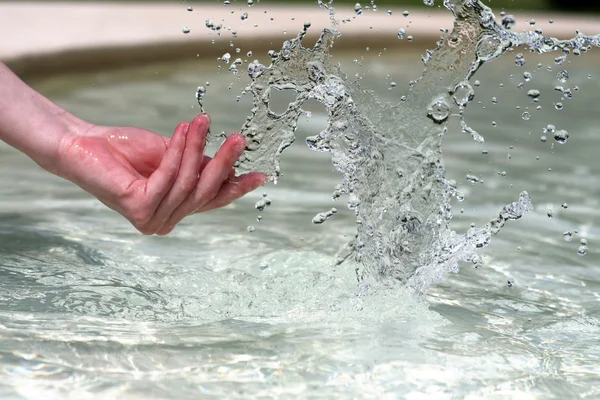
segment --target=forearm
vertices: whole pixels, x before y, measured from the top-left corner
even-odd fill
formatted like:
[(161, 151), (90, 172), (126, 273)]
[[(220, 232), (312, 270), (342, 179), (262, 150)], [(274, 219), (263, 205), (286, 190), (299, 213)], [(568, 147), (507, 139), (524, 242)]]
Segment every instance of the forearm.
[(56, 167), (58, 152), (61, 144), (66, 137), (75, 135), (88, 125), (35, 91), (14, 74), (10, 69), (0, 62), (0, 139), (26, 154), (42, 167), (56, 174)]

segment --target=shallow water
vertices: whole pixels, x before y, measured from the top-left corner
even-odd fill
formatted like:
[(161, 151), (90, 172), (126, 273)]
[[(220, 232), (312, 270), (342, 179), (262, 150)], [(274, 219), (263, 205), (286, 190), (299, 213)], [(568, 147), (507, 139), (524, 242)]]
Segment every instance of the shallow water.
[[(327, 154), (310, 152), (300, 140), (283, 157), (281, 183), (263, 188), (226, 209), (191, 217), (168, 237), (142, 237), (126, 221), (71, 184), (48, 175), (12, 149), (1, 147), (0, 203), (0, 397), (5, 398), (332, 398), (593, 398), (600, 396), (598, 303), (600, 283), (596, 245), (599, 198), (596, 125), (598, 83), (595, 51), (571, 60), (569, 85), (581, 87), (559, 112), (552, 105), (561, 97), (554, 91), (557, 69), (551, 56), (526, 55), (527, 67), (515, 67), (513, 53), (483, 67), (477, 74), (476, 98), (466, 111), (468, 123), (486, 138), (486, 144), (477, 144), (455, 124), (443, 140), (448, 177), (456, 179), (467, 199), (454, 205), (453, 227), (464, 232), (471, 223), (482, 224), (525, 189), (531, 194), (536, 211), (505, 227), (485, 251), (486, 265), (478, 269), (466, 266), (429, 290), (424, 300), (397, 288), (381, 288), (359, 297), (353, 268), (332, 266), (337, 248), (354, 235), (354, 214), (331, 200), (331, 188), (340, 180)], [(80, 117), (100, 124), (134, 124), (168, 134), (180, 120), (190, 120), (197, 110), (193, 88), (209, 80), (206, 105), (215, 130), (236, 131), (243, 124), (251, 98), (235, 99), (243, 85), (226, 72), (217, 72), (214, 62), (194, 61), (39, 81), (34, 86)], [(381, 99), (406, 90), (406, 83), (421, 73), (420, 53), (388, 52), (377, 58), (370, 49), (360, 67), (351, 60), (364, 54), (338, 55), (348, 73), (366, 72), (362, 86), (376, 89)], [(302, 118), (296, 137), (303, 138), (325, 128), (324, 108), (314, 103), (311, 118)], [(518, 86), (524, 70), (537, 73), (527, 87), (542, 90), (539, 112)], [(569, 131), (571, 136), (565, 145), (539, 140), (547, 123)], [(311, 224), (312, 216), (335, 205), (339, 212), (322, 225)], [(266, 192), (274, 204), (259, 214), (253, 205)], [(588, 240), (589, 251), (584, 257), (577, 254), (580, 238)], [(466, 174), (481, 176), (484, 184), (467, 182)], [(571, 242), (563, 240), (563, 232), (576, 230)], [(520, 118), (527, 106), (531, 119)], [(398, 82), (398, 87), (388, 90), (390, 80)], [(388, 80), (389, 65), (397, 66)], [(554, 217), (546, 216), (550, 204)]]

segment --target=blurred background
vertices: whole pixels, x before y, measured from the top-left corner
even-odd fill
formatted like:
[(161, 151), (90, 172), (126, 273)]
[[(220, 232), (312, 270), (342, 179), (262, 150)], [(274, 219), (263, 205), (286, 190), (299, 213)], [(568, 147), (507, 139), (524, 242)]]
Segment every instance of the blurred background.
[[(600, 2), (594, 1), (568, 0), (482, 0), (482, 2), (495, 10), (563, 10), (567, 12), (596, 11), (600, 11)], [(137, 2), (141, 3), (146, 2), (161, 2), (166, 3), (181, 2), (178, 0), (35, 0), (45, 2), (71, 2), (75, 3), (88, 2), (111, 2), (116, 3)], [(414, 7), (426, 7), (422, 0), (386, 0), (374, 2), (380, 8), (388, 5)], [(288, 3), (300, 3), (313, 4), (317, 2), (316, 0), (262, 0), (265, 3), (281, 4)], [(189, 4), (207, 3), (207, 0), (183, 0)], [(333, 4), (350, 3), (356, 3), (356, 0), (335, 0)], [(369, 0), (358, 1), (364, 6), (368, 5), (372, 2)], [(436, 5), (441, 5), (443, 0), (436, 0)], [(223, 0), (212, 0), (212, 4)], [(9, 1), (7, 0), (0, 0), (0, 3)], [(236, 0), (239, 2), (245, 2), (245, 0)], [(260, 0), (255, 0), (257, 4)], [(232, 3), (237, 2), (233, 0)]]

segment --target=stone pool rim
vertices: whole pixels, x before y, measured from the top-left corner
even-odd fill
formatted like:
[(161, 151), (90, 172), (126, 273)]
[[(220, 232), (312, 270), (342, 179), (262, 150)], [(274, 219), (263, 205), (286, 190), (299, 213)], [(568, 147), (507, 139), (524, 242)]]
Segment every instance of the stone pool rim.
[[(0, 3), (0, 59), (24, 78), (82, 71), (90, 71), (148, 63), (210, 57), (222, 55), (225, 44), (233, 39), (236, 47), (251, 49), (256, 53), (280, 48), (284, 40), (295, 36), (306, 19), (313, 23), (306, 40), (309, 45), (317, 38), (323, 27), (329, 26), (329, 18), (326, 11), (316, 6), (269, 6), (267, 15), (274, 19), (255, 28), (251, 17), (246, 24), (239, 24), (239, 37), (235, 38), (224, 28), (222, 37), (218, 37), (204, 26), (206, 19), (213, 18), (216, 22), (233, 12), (263, 13), (264, 8), (233, 6), (229, 8), (221, 5), (193, 5), (194, 11), (188, 12), (186, 3), (111, 3), (27, 2), (8, 1)], [(384, 47), (389, 51), (403, 50), (422, 51), (426, 48), (433, 49), (440, 36), (440, 29), (451, 29), (453, 19), (450, 11), (435, 9), (410, 10), (409, 17), (402, 17), (402, 7), (392, 8), (393, 15), (389, 16), (383, 6), (376, 12), (368, 12), (358, 18), (349, 5), (338, 5), (338, 17), (352, 19), (351, 23), (341, 24), (343, 36), (336, 44), (336, 50), (363, 49), (372, 44), (372, 35), (364, 33), (377, 32), (377, 47), (371, 51), (378, 52)], [(582, 15), (545, 14), (531, 11), (515, 15), (522, 30), (534, 16), (539, 23), (534, 28), (542, 28), (546, 34), (562, 38), (573, 37), (577, 29), (589, 34), (600, 31), (599, 19)], [(399, 28), (404, 28), (407, 35), (414, 36), (412, 41), (398, 39)], [(183, 34), (182, 27), (190, 25), (190, 34)], [(217, 44), (211, 44), (212, 39), (222, 40)], [(554, 17), (554, 24), (547, 23)]]

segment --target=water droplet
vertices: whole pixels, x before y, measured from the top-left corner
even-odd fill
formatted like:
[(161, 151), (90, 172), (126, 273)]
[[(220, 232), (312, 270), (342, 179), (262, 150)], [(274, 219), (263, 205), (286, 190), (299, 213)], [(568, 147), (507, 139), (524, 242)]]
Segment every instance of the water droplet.
[(242, 13), (242, 14), (240, 18), (242, 21), (247, 20), (248, 16), (248, 14), (249, 13), (246, 12)]
[(225, 53), (222, 57), (221, 55), (221, 59), (224, 63), (228, 64), (230, 60), (231, 56), (230, 53)]
[(567, 209), (568, 207), (568, 202), (567, 204), (566, 202), (561, 205), (561, 206), (563, 209)]
[(190, 28), (186, 26), (185, 25), (182, 29), (182, 31), (185, 35), (186, 34), (190, 33)]
[(561, 102), (557, 102), (555, 105), (555, 109), (560, 111), (561, 110), (563, 109), (563, 104)]
[(516, 25), (516, 21), (513, 15), (507, 15), (502, 18), (502, 26), (506, 29), (511, 29)]
[(409, 16), (409, 12), (405, 10), (405, 12), (404, 10), (402, 14), (404, 17), (408, 17)]
[(562, 144), (566, 143), (569, 137), (569, 133), (565, 130), (558, 130), (554, 133), (554, 137), (555, 141), (561, 144)]
[(583, 256), (587, 254), (588, 248), (587, 246), (583, 245), (582, 245), (578, 247), (577, 251), (579, 255)]
[(201, 105), (202, 107), (202, 100), (206, 93), (206, 90), (204, 86), (198, 86), (195, 96), (200, 106)]
[(568, 242), (572, 241), (572, 239), (573, 233), (569, 231), (565, 231), (563, 235), (563, 239)]
[(336, 213), (337, 213), (337, 209), (336, 208), (332, 208), (332, 209), (326, 212), (322, 212), (315, 215), (312, 220), (313, 224), (321, 224), (326, 221), (330, 217)]
[(569, 73), (565, 70), (561, 70), (557, 75), (557, 80), (558, 80), (562, 83), (566, 83), (569, 77)]
[(354, 7), (354, 10), (356, 14), (360, 16), (363, 12), (362, 7), (360, 3), (356, 3)]
[(524, 76), (525, 81), (529, 82), (532, 78), (532, 74), (531, 73), (526, 71), (526, 72), (523, 73), (523, 78)]
[(388, 9), (387, 11), (387, 15), (390, 15), (391, 17), (392, 13), (392, 10)]
[(518, 53), (516, 56), (515, 63), (517, 66), (523, 66), (527, 63), (526, 62), (524, 58), (522, 53)]
[(434, 6), (434, 0), (423, 0), (424, 4), (428, 6)]
[(187, 11), (192, 12), (193, 11), (193, 7), (192, 6), (188, 6), (187, 9)]
[(552, 208), (550, 206), (547, 210), (547, 215), (549, 218), (553, 218), (554, 214), (554, 212)]
[(406, 37), (406, 33), (405, 29), (401, 28), (400, 28), (398, 32), (398, 39), (402, 39), (401, 40), (405, 38)]
[(304, 28), (306, 31), (309, 27), (310, 29), (311, 23), (311, 21), (307, 20), (304, 23)]
[(269, 265), (266, 261), (262, 261), (259, 267), (262, 270), (268, 269)]
[(527, 92), (527, 96), (533, 100), (533, 99), (537, 99), (540, 95), (540, 91), (536, 89), (532, 89)]
[(507, 286), (510, 288), (512, 288), (514, 284), (512, 284), (514, 283), (510, 280), (507, 281)]
[(548, 142), (547, 141), (547, 137), (545, 136), (541, 136), (541, 137), (540, 139), (542, 143)]
[(256, 228), (254, 226), (250, 225), (247, 227), (247, 231), (250, 233), (254, 232)]
[(531, 118), (531, 114), (528, 112), (526, 111), (522, 113), (522, 119), (526, 121), (530, 119)]
[(262, 211), (267, 207), (271, 205), (271, 200), (264, 195), (263, 194), (263, 198), (259, 200), (255, 203), (255, 207), (258, 211)]
[(442, 98), (438, 98), (428, 109), (428, 116), (435, 122), (439, 124), (443, 122), (448, 119), (450, 108)]

